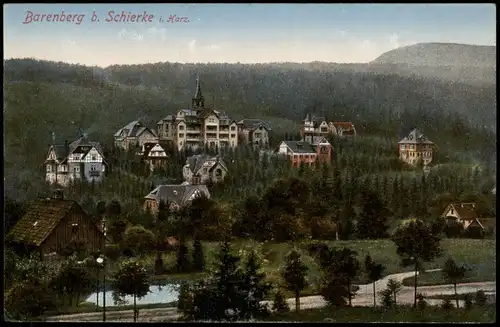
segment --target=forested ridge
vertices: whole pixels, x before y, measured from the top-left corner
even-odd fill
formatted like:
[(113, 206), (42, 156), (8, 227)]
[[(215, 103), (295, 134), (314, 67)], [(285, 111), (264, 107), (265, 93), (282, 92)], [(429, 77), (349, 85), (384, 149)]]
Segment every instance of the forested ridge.
[(126, 123), (139, 118), (152, 127), (163, 117), (189, 105), (194, 89), (196, 75), (200, 75), (207, 105), (227, 112), (233, 119), (260, 118), (270, 120), (273, 128), (273, 144), (284, 138), (296, 134), (298, 125), (307, 112), (321, 114), (334, 121), (352, 121), (361, 137), (368, 143), (381, 139), (388, 145), (387, 151), (396, 154), (396, 141), (416, 126), (438, 145), (441, 159), (488, 164), (490, 168), (496, 166), (496, 84), (484, 82), (480, 84), (452, 78), (409, 73), (394, 66), (390, 69), (374, 70), (323, 63), (295, 64), (191, 64), (163, 63), (101, 68), (26, 59), (5, 60), (4, 85), (5, 177), (6, 189), (11, 191), (13, 196), (25, 197), (24, 189), (43, 182), (43, 163), (54, 131), (59, 142), (75, 139), (82, 131), (110, 148), (113, 134)]

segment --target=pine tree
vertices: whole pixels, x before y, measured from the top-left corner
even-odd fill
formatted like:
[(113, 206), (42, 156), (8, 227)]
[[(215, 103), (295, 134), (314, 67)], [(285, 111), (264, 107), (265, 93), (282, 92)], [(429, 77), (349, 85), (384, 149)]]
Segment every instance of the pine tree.
[(282, 276), (286, 284), (287, 289), (293, 292), (295, 296), (296, 308), (296, 312), (299, 312), (300, 308), (300, 292), (305, 289), (308, 285), (306, 279), (308, 268), (301, 261), (300, 254), (296, 250), (292, 250), (285, 258), (285, 266), (282, 272)]
[(240, 312), (241, 318), (248, 319), (259, 317), (265, 315), (267, 312), (267, 306), (260, 303), (264, 301), (271, 289), (271, 285), (265, 281), (265, 274), (261, 271), (262, 267), (256, 256), (255, 252), (252, 250), (245, 265), (243, 271), (242, 292), (248, 295), (242, 309)]
[(274, 312), (279, 313), (289, 312), (290, 310), (289, 306), (283, 293), (280, 289), (275, 294), (272, 309)]
[(376, 194), (369, 190), (361, 192), (361, 206), (362, 208), (357, 221), (356, 228), (356, 234), (359, 239), (375, 239), (387, 237), (387, 233), (388, 225), (387, 221), (388, 211), (383, 205), (383, 204)]
[(176, 266), (177, 272), (182, 273), (188, 272), (190, 268), (189, 253), (189, 251), (187, 245), (186, 245), (184, 240), (181, 240), (177, 253)]
[(205, 260), (203, 248), (201, 241), (197, 238), (196, 238), (193, 243), (193, 269), (196, 271), (200, 272), (204, 270), (205, 264)]

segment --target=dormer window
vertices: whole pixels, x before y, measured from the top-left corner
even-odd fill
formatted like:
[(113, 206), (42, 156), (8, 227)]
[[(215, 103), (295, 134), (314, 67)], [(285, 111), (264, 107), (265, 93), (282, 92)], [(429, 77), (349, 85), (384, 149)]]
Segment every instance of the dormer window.
[(75, 223), (71, 225), (72, 229), (73, 234), (74, 233), (77, 233), (78, 231), (78, 224)]
[(454, 209), (452, 208), (450, 212), (452, 214), (454, 214)]
[(321, 150), (322, 153), (326, 153), (327, 151), (327, 147), (325, 146), (321, 146), (320, 152)]

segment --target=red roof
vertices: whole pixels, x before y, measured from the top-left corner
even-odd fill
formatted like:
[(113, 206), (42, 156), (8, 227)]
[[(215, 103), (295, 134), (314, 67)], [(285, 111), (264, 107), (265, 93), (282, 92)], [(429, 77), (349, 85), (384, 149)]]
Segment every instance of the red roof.
[(335, 122), (331, 123), (335, 126), (337, 126), (341, 127), (345, 129), (350, 129), (354, 128), (354, 124), (353, 126), (352, 122)]

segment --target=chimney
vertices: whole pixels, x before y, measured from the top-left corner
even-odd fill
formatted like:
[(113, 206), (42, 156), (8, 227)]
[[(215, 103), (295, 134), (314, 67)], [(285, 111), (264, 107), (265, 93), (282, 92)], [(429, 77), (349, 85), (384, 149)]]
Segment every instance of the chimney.
[(54, 189), (53, 195), (53, 199), (60, 200), (64, 200), (64, 194), (62, 189), (56, 189), (55, 191)]

